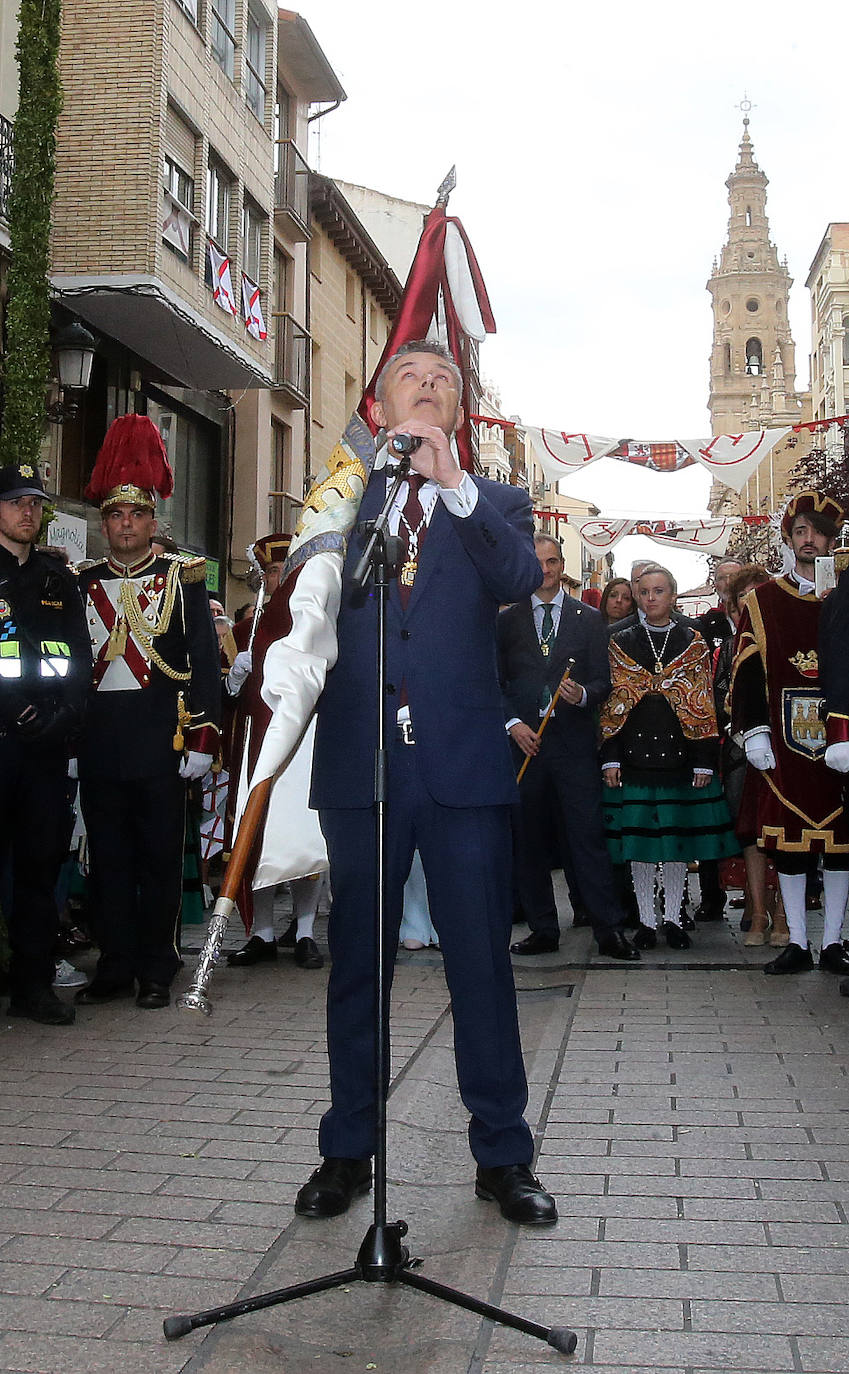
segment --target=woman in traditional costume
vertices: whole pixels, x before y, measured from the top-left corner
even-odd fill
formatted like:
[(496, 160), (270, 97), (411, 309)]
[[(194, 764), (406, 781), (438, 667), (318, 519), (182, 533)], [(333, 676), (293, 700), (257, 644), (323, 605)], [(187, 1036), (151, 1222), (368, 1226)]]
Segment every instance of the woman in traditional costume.
[(657, 943), (657, 915), (654, 896), (658, 865), (664, 902), (663, 933), (670, 948), (687, 949), (691, 942), (680, 920), (688, 861), (721, 858), (738, 851), (730, 818), (716, 771), (719, 741), (714, 706), (710, 656), (704, 641), (691, 621), (671, 616), (677, 594), (676, 581), (668, 570), (654, 563), (643, 570), (638, 581), (638, 603), (646, 618), (612, 636), (610, 643), (612, 691), (601, 711), (602, 761), (604, 776), (606, 837), (614, 863), (630, 862), (640, 919), (634, 943), (647, 950)]

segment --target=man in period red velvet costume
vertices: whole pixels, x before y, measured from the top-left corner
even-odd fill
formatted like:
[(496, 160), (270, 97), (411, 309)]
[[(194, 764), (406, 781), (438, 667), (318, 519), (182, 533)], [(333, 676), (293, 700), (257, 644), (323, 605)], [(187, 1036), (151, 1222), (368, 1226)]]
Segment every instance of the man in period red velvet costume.
[(761, 772), (765, 785), (760, 791), (757, 812), (758, 845), (775, 860), (791, 938), (783, 952), (764, 967), (768, 974), (790, 974), (814, 967), (807, 939), (805, 889), (809, 855), (822, 854), (824, 871), (824, 929), (819, 968), (836, 973), (849, 973), (849, 955), (840, 941), (849, 885), (849, 824), (844, 813), (841, 778), (826, 764), (827, 731), (821, 717), (823, 694), (819, 671), (818, 636), (822, 602), (815, 594), (815, 558), (831, 553), (845, 514), (837, 502), (820, 492), (807, 489), (791, 499), (782, 518), (782, 532), (795, 560), (791, 573), (758, 586), (747, 596), (738, 631), (738, 647), (732, 679), (732, 729), (743, 738), (747, 761)]
[[(227, 767), (229, 774), (225, 836), (225, 855), (231, 848), (244, 753), (248, 751), (248, 776), (252, 771), (271, 712), (260, 696), (264, 651), (279, 632), (279, 602), (274, 598), (291, 541), (287, 534), (270, 534), (257, 540), (252, 549), (264, 581), (265, 603), (252, 638), (253, 620), (247, 617), (234, 626), (233, 634), (238, 652), (226, 678), (224, 707)], [(240, 886), (238, 905), (249, 938), (243, 947), (226, 957), (230, 967), (246, 967), (276, 959), (278, 946), (292, 949), (295, 961), (301, 968), (318, 969), (325, 963), (314, 939), (314, 920), (323, 885), (318, 876), (292, 878), (289, 883), (293, 904), (293, 920), (279, 940), (274, 937), (273, 912), (276, 883), (251, 888), (261, 847), (257, 845)]]
[(220, 670), (219, 651), (205, 584), (205, 558), (153, 553), (156, 495), (169, 496), (174, 483), (159, 433), (149, 417), (128, 414), (112, 422), (99, 455), (85, 496), (100, 505), (108, 556), (82, 572), (80, 578), (94, 659), (92, 684), (79, 756), (81, 803), (88, 833), (92, 884), (100, 958), (93, 982), (77, 994), (79, 1004), (97, 1004), (132, 995), (138, 982), (137, 1006), (149, 1009), (167, 1006), (170, 984), (178, 968), (177, 929), (181, 907), (186, 782), (205, 775), (219, 749)]

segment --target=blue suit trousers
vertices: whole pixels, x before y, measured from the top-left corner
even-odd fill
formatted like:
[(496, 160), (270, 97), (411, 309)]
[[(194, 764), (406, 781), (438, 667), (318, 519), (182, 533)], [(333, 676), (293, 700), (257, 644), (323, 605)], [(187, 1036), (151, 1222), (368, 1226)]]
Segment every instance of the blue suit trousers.
[[(509, 946), (512, 914), (509, 806), (448, 807), (437, 804), (420, 781), (415, 746), (395, 742), (389, 745), (387, 896), (385, 943), (387, 985), (391, 985), (406, 880), (415, 848), (419, 849), (425, 871), (431, 916), (439, 938), (452, 1005), (455, 1055), (460, 1095), (470, 1114), (469, 1139), (473, 1157), (484, 1167), (531, 1162), (534, 1144), (523, 1114), (528, 1099)], [(374, 809), (323, 809), (319, 815), (328, 846), (333, 899), (328, 935), (332, 961), (328, 998), (328, 1038), (332, 1106), (322, 1119), (319, 1141), (322, 1156), (365, 1158), (375, 1153), (375, 931), (376, 886)]]

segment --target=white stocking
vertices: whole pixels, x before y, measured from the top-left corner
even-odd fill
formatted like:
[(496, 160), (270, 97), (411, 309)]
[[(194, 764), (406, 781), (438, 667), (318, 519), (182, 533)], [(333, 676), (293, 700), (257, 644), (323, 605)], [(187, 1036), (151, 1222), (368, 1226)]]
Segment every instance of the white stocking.
[(655, 863), (649, 863), (638, 861), (631, 861), (632, 880), (641, 923), (651, 929), (656, 929), (657, 921), (654, 902), (654, 887), (656, 867)]
[(664, 920), (677, 926), (681, 926), (681, 907), (686, 880), (687, 868), (685, 863), (664, 861), (662, 868), (662, 874), (664, 893)]
[(824, 914), (823, 947), (841, 942), (842, 928), (849, 890), (849, 870), (837, 870), (823, 869)]
[(805, 900), (806, 886), (806, 873), (790, 874), (778, 872), (779, 885), (785, 909), (790, 937), (790, 941), (803, 949), (807, 948), (806, 904)]
[(274, 941), (273, 916), (273, 908), (275, 893), (275, 885), (260, 889), (253, 890), (254, 918), (250, 934), (270, 943)]
[(316, 913), (322, 886), (321, 879), (308, 877), (291, 880), (290, 885), (293, 904), (293, 915), (297, 921), (296, 939), (312, 938)]

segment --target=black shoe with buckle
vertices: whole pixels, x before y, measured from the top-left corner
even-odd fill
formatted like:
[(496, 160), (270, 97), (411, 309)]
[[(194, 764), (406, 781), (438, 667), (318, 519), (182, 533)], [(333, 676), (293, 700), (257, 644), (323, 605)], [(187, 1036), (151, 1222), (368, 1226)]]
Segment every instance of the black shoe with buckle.
[(601, 933), (597, 936), (597, 942), (600, 955), (622, 961), (638, 961), (640, 957), (639, 950), (634, 946), (621, 929), (614, 929), (609, 931)]
[(475, 1194), (480, 1199), (497, 1201), (503, 1216), (507, 1219), (523, 1225), (552, 1225), (558, 1220), (555, 1199), (546, 1191), (527, 1165), (513, 1165), (485, 1168), (479, 1165), (476, 1174)]
[(819, 958), (819, 968), (830, 973), (841, 974), (849, 974), (849, 952), (845, 943), (836, 942), (822, 948)]
[(227, 965), (233, 967), (245, 967), (252, 966), (260, 962), (275, 960), (277, 956), (277, 945), (275, 940), (267, 941), (257, 936), (251, 936), (241, 949), (227, 956)]
[(308, 1181), (298, 1192), (295, 1203), (295, 1211), (298, 1215), (314, 1219), (323, 1219), (339, 1215), (347, 1211), (354, 1199), (370, 1191), (372, 1184), (372, 1167), (370, 1159), (359, 1159), (328, 1157), (313, 1173)]
[(324, 960), (313, 937), (303, 937), (296, 942), (294, 950), (294, 961), (301, 967), (307, 969), (319, 969), (323, 967)]
[(809, 945), (804, 949), (798, 944), (790, 942), (778, 957), (763, 966), (763, 972), (768, 975), (787, 975), (811, 970), (813, 966), (813, 960)]
[(668, 948), (680, 950), (685, 950), (690, 948), (691, 942), (688, 934), (682, 927), (670, 921), (665, 921), (663, 925), (663, 932), (666, 942)]
[(655, 948), (657, 944), (657, 933), (656, 929), (640, 923), (638, 928), (634, 936), (634, 943), (637, 948), (641, 950), (650, 950)]

